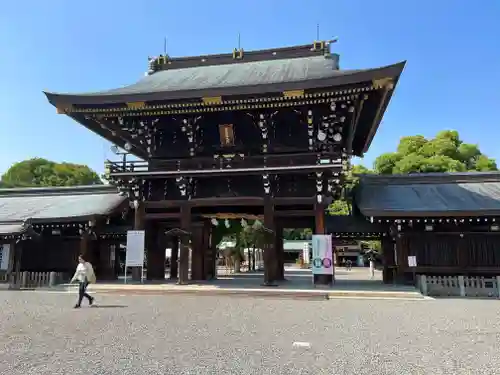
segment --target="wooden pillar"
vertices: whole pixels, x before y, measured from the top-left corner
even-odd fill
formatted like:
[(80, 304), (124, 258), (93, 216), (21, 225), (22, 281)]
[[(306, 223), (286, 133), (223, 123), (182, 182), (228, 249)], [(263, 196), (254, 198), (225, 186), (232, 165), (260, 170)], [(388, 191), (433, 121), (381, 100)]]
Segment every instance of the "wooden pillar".
[(159, 227), (157, 223), (151, 222), (147, 224), (146, 235), (146, 240), (147, 262), (147, 280), (165, 280), (165, 250), (162, 239), (159, 232)]
[(381, 238), (381, 246), (383, 257), (383, 282), (387, 284), (393, 283), (395, 278), (395, 269), (396, 267), (394, 255), (394, 241), (390, 236), (386, 235)]
[(210, 280), (216, 278), (216, 249), (212, 242), (211, 238), (212, 226), (209, 220), (205, 220), (203, 227), (203, 246), (205, 251), (204, 262), (204, 280)]
[(170, 245), (171, 249), (170, 270), (170, 279), (175, 281), (178, 277), (179, 255), (179, 237), (175, 236), (171, 238), (171, 243)]
[(276, 223), (275, 247), (275, 252), (277, 261), (276, 264), (277, 268), (276, 272), (276, 276), (278, 281), (285, 281), (284, 264), (284, 253), (283, 230), (283, 225)]
[[(145, 208), (143, 203), (138, 201), (138, 205), (134, 213), (134, 230), (144, 230), (145, 228)], [(142, 271), (142, 267), (131, 267), (132, 275), (132, 280), (135, 281), (141, 281), (142, 277), (141, 273)]]
[(314, 234), (325, 234), (325, 226), (324, 222), (325, 210), (325, 206), (322, 204), (316, 204), (315, 207), (315, 230)]
[(204, 280), (204, 256), (203, 231), (203, 223), (198, 223), (192, 227), (191, 246), (192, 252), (191, 258), (192, 262), (191, 267), (191, 280), (199, 281)]
[[(190, 244), (190, 235), (182, 235), (179, 256), (179, 273), (178, 284), (187, 284), (189, 281), (189, 266)], [(187, 203), (181, 207), (181, 229), (187, 232), (191, 233), (191, 208)]]
[(469, 265), (469, 249), (467, 245), (467, 241), (466, 234), (460, 233), (459, 236), (457, 250), (457, 264), (460, 269), (466, 269)]
[(109, 241), (102, 239), (96, 240), (99, 254), (99, 264), (98, 271), (95, 271), (97, 280), (112, 280), (116, 279), (115, 275), (115, 271), (114, 267), (115, 259), (112, 254), (111, 246)]
[(407, 252), (407, 245), (408, 240), (404, 241), (403, 240), (401, 233), (397, 233), (395, 239), (395, 255), (397, 263), (396, 271), (395, 276), (396, 282), (404, 284), (405, 282), (405, 272), (408, 267)]
[(93, 259), (91, 259), (90, 248), (90, 240), (89, 235), (87, 231), (83, 231), (82, 235), (81, 233), (80, 244), (79, 255), (83, 255), (84, 259), (92, 263)]
[(264, 235), (265, 237), (263, 249), (264, 253), (264, 285), (271, 285), (278, 279), (277, 274), (277, 262), (275, 248), (275, 229), (274, 206), (272, 201), (268, 198), (264, 201), (264, 225), (267, 230)]

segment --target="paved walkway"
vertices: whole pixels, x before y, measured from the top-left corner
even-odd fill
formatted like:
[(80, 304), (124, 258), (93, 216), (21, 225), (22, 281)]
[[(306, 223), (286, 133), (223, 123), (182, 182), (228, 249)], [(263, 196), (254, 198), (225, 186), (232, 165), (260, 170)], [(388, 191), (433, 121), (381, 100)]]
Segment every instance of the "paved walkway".
[[(340, 268), (336, 270), (336, 282), (332, 287), (326, 286), (313, 286), (311, 270), (305, 270), (293, 268), (286, 268), (285, 273), (286, 280), (275, 286), (262, 286), (263, 278), (263, 273), (257, 272), (219, 275), (216, 280), (201, 282), (193, 282), (187, 285), (179, 285), (172, 281), (156, 282), (144, 281), (143, 283), (121, 282), (99, 283), (89, 286), (89, 291), (101, 293), (136, 294), (186, 294), (190, 293), (200, 295), (242, 295), (321, 299), (340, 298), (391, 298), (420, 299), (424, 298), (415, 288), (411, 287), (382, 284), (381, 271), (376, 271), (375, 276), (372, 280), (368, 269), (361, 268), (348, 271)], [(73, 291), (76, 286), (66, 284), (57, 288), (58, 290)]]

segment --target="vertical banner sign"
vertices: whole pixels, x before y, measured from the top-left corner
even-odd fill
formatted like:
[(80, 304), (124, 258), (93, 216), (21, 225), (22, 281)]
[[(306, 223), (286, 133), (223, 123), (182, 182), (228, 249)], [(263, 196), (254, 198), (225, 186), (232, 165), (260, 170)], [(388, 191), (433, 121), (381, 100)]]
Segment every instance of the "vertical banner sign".
[(334, 271), (333, 257), (332, 250), (332, 240), (331, 235), (312, 235), (312, 271), (313, 275), (332, 275), (333, 277)]

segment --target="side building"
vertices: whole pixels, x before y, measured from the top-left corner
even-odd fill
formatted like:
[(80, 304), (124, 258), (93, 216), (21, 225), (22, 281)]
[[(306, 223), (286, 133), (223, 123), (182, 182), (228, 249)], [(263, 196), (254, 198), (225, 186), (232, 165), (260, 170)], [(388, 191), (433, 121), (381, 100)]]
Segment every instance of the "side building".
[(18, 275), (14, 283), (19, 283), (20, 273), (24, 271), (38, 273), (58, 272), (64, 274), (65, 278), (75, 270), (78, 254), (83, 254), (94, 266), (97, 277), (102, 280), (116, 279), (119, 272), (119, 254), (120, 244), (126, 241), (127, 222), (132, 217), (127, 198), (119, 194), (115, 187), (107, 185), (95, 185), (97, 186), (30, 188), (0, 189), (0, 237), (1, 257), (0, 280), (7, 282), (12, 275)]
[[(384, 176), (368, 175), (362, 177), (354, 195), (354, 214), (365, 221), (362, 225), (369, 231), (378, 232), (381, 239), (385, 266), (384, 277), (386, 282), (414, 283), (414, 275), (452, 276), (460, 275), (492, 277), (500, 275), (500, 172), (473, 172), (471, 173), (439, 173)], [(416, 265), (409, 263), (409, 259), (416, 261)]]

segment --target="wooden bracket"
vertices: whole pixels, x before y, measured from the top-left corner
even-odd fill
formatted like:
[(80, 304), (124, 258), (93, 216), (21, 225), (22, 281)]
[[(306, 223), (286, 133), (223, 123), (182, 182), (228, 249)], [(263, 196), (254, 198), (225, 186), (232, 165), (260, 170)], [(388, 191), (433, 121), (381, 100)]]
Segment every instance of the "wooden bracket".
[(220, 96), (215, 96), (213, 97), (203, 97), (202, 100), (203, 104), (206, 105), (217, 105), (222, 104), (222, 97)]
[(384, 88), (390, 90), (394, 88), (394, 84), (393, 79), (389, 77), (385, 77), (385, 78), (376, 79), (372, 81), (372, 83), (375, 88), (375, 89)]
[(283, 96), (286, 98), (296, 98), (303, 97), (305, 93), (304, 90), (288, 90), (290, 91), (285, 91), (283, 92)]
[(126, 105), (129, 109), (133, 109), (132, 110), (145, 108), (146, 104), (145, 102), (127, 102)]
[(71, 104), (62, 104), (60, 105), (56, 105), (56, 108), (57, 114), (67, 114), (73, 111), (71, 110), (73, 109)]

